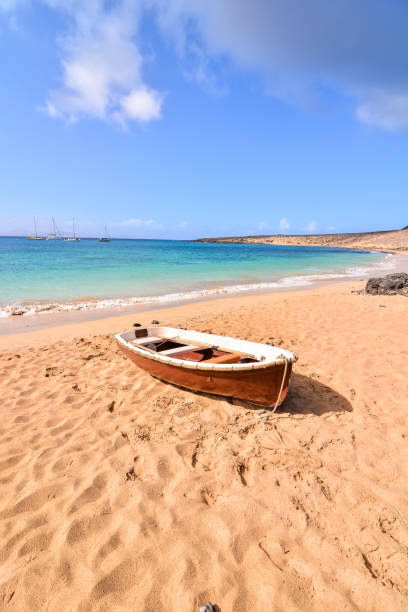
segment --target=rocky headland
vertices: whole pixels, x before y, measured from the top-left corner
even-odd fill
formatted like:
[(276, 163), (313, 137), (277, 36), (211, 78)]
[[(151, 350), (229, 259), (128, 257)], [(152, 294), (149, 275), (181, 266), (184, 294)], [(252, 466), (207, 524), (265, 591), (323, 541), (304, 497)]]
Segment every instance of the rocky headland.
[(366, 250), (371, 250), (400, 253), (408, 253), (408, 225), (402, 229), (372, 232), (356, 233), (319, 234), (303, 235), (267, 235), (220, 237), (216, 238), (202, 238), (198, 239), (199, 242), (232, 243), (254, 243), (280, 245), (317, 246), (336, 247)]

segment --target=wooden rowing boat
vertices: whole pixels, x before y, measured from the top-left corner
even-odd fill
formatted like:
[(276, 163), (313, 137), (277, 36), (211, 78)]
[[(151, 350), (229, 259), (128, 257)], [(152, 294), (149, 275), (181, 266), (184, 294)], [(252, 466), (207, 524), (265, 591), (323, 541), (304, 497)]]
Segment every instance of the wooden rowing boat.
[(138, 327), (115, 336), (121, 350), (138, 366), (160, 379), (192, 390), (246, 400), (260, 406), (276, 408), (282, 404), (287, 394), (292, 367), (297, 358), (294, 353), (274, 346), (189, 330), (158, 326), (152, 327)]

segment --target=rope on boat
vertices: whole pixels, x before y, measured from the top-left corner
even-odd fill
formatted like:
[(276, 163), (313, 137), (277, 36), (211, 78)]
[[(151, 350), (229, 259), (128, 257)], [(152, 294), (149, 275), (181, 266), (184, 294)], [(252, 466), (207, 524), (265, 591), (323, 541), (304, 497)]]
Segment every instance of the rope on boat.
[(286, 356), (285, 355), (281, 355), (281, 356), (284, 360), (285, 361), (284, 372), (281, 384), (280, 389), (277, 400), (272, 411), (273, 414), (276, 410), (279, 404), (283, 389), (288, 367), (288, 360)]

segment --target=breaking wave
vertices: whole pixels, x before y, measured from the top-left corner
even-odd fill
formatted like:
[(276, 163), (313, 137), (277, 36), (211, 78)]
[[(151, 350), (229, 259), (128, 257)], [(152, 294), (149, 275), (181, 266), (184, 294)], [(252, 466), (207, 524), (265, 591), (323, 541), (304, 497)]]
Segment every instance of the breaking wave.
[(192, 300), (198, 300), (203, 298), (259, 291), (306, 286), (325, 281), (345, 279), (364, 276), (374, 270), (385, 270), (392, 269), (395, 264), (395, 255), (387, 254), (383, 262), (378, 263), (371, 267), (350, 267), (341, 272), (317, 274), (309, 274), (289, 276), (273, 281), (244, 284), (192, 290), (185, 292), (168, 293), (163, 295), (120, 298), (109, 298), (72, 302), (56, 302), (47, 304), (31, 303), (33, 304), (17, 303), (0, 307), (0, 318), (19, 315), (26, 316), (67, 311), (81, 311), (96, 310), (108, 308), (124, 308), (136, 305), (164, 304)]

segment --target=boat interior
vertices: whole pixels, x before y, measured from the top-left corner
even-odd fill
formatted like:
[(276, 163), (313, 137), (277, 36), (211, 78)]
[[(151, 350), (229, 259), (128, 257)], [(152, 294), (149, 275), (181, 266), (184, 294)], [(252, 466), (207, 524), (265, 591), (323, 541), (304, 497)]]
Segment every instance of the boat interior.
[(195, 341), (191, 342), (184, 338), (183, 339), (176, 337), (171, 338), (159, 336), (152, 336), (148, 334), (148, 330), (144, 328), (139, 328), (135, 330), (135, 339), (130, 341), (131, 344), (142, 349), (177, 359), (198, 362), (214, 363), (215, 364), (254, 363), (260, 361), (253, 355), (231, 350)]

